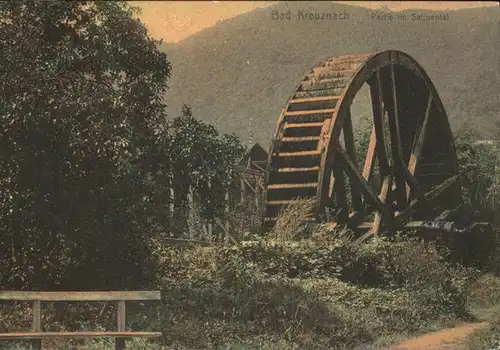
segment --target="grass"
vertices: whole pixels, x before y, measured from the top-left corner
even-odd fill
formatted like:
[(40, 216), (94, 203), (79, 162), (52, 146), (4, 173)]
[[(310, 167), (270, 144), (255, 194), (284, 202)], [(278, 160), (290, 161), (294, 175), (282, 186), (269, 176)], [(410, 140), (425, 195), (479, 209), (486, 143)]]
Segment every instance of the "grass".
[[(500, 280), (487, 274), (478, 278), (477, 271), (447, 263), (445, 249), (440, 249), (433, 243), (423, 243), (416, 239), (395, 237), (391, 238), (377, 237), (356, 248), (352, 243), (352, 237), (348, 231), (329, 231), (322, 225), (302, 225), (300, 217), (306, 217), (312, 203), (298, 200), (280, 214), (279, 224), (269, 236), (245, 240), (238, 246), (215, 246), (174, 249), (157, 242), (152, 247), (158, 264), (157, 287), (162, 290), (162, 302), (145, 307), (133, 306), (128, 310), (128, 329), (163, 331), (163, 337), (155, 340), (136, 339), (128, 343), (131, 349), (205, 348), (226, 349), (325, 349), (377, 349), (423, 333), (486, 317), (495, 320), (499, 312), (493, 309), (500, 295)], [(96, 329), (98, 323), (106, 329), (115, 329), (114, 308), (109, 307), (97, 317), (102, 305), (69, 305), (63, 316), (44, 310), (44, 324), (55, 330), (76, 328), (82, 330)], [(29, 329), (30, 315), (29, 306), (4, 306), (0, 311), (0, 329)], [(113, 349), (113, 339), (98, 339), (78, 343), (77, 349)], [(495, 342), (498, 334), (489, 332), (477, 333), (469, 340), (472, 345)], [(68, 340), (46, 343), (47, 348), (57, 350), (72, 349)], [(17, 348), (9, 345), (8, 349), (29, 349), (18, 343)], [(63, 324), (62, 318), (70, 320)]]
[(489, 322), (491, 326), (490, 328), (474, 332), (467, 340), (466, 344), (466, 349), (471, 350), (487, 350), (500, 348), (500, 278), (487, 274), (480, 277), (477, 281), (471, 288), (471, 301), (473, 313), (481, 320)]

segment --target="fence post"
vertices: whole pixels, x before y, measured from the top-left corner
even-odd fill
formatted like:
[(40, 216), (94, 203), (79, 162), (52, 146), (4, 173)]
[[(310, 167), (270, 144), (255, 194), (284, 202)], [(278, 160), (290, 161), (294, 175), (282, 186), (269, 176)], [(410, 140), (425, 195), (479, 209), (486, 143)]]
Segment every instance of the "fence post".
[[(125, 331), (126, 321), (126, 309), (125, 300), (119, 300), (118, 302), (117, 323), (117, 327), (119, 332), (123, 332)], [(121, 338), (117, 337), (115, 340), (115, 350), (124, 350), (126, 347), (125, 342), (125, 338)]]
[[(42, 331), (41, 326), (41, 302), (40, 300), (36, 300), (34, 301), (33, 302), (33, 309), (32, 313), (33, 313), (32, 327), (32, 331), (35, 332), (40, 332)], [(31, 341), (32, 347), (35, 350), (41, 350), (42, 346), (42, 339), (34, 339)]]

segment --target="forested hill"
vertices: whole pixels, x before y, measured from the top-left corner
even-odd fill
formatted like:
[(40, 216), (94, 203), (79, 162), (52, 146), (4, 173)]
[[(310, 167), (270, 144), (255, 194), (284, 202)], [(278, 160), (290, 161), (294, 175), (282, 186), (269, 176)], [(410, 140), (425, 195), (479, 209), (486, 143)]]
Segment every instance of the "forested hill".
[[(402, 50), (414, 57), (426, 70), (436, 86), (455, 130), (468, 120), (480, 129), (482, 138), (492, 137), (492, 123), (499, 118), (499, 32), (498, 21), (500, 9), (495, 7), (443, 12), (449, 15), (449, 20), (411, 20), (412, 14), (440, 14), (432, 11), (404, 11), (407, 20), (393, 20), (373, 19), (371, 14), (384, 12), (345, 5), (322, 2), (300, 3), (290, 2), (252, 11), (222, 22), (178, 43), (163, 46), (173, 67), (167, 100), (171, 116), (178, 115), (182, 103), (190, 104), (196, 116), (215, 125), (225, 132), (235, 132), (247, 141), (250, 117), (255, 141), (268, 145), (281, 109), (303, 74), (320, 60), (340, 54), (388, 49)], [(298, 11), (311, 12), (345, 12), (349, 14), (349, 20), (312, 21), (295, 19)], [(272, 10), (292, 11), (292, 21), (277, 21), (272, 19)]]

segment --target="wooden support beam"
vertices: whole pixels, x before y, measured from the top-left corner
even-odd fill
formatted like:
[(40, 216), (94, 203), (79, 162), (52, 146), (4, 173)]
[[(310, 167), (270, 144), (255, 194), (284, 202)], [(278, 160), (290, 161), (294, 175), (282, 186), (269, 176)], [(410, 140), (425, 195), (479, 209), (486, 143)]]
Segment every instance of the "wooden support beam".
[(249, 189), (256, 195), (258, 194), (256, 190), (246, 179), (242, 178), (243, 182), (247, 187), (245, 188)]
[[(380, 200), (384, 202), (384, 205), (388, 208), (385, 202), (390, 195), (392, 188), (393, 179), (391, 174), (389, 161), (387, 153), (384, 126), (384, 118), (385, 114), (383, 106), (383, 97), (381, 77), (379, 68), (377, 70), (374, 79), (370, 85), (370, 89), (372, 105), (373, 121), (373, 128), (375, 136), (375, 149), (378, 160), (380, 176), (382, 180), (382, 184), (379, 196)], [(382, 212), (376, 213), (372, 229), (368, 234), (377, 234), (380, 230), (382, 218), (383, 218)], [(392, 213), (387, 209), (386, 217), (389, 219), (392, 217)]]
[(442, 182), (442, 183), (435, 187), (431, 190), (425, 193), (424, 199), (431, 201), (436, 199), (445, 191), (457, 183), (460, 179), (460, 175), (456, 175), (452, 177)]
[(347, 201), (345, 177), (341, 167), (337, 160), (332, 172), (334, 179), (334, 183), (333, 188), (335, 197), (335, 201), (337, 205), (339, 212), (335, 220), (340, 224), (344, 224), (348, 220), (349, 210), (348, 202)]
[(383, 215), (391, 216), (387, 207), (379, 198), (374, 192), (366, 180), (362, 176), (358, 171), (356, 167), (352, 162), (340, 145), (338, 145), (337, 150), (339, 157), (342, 161), (345, 166), (345, 168), (348, 173), (353, 181), (356, 181), (369, 200), (371, 201), (378, 211), (382, 212)]
[[(386, 204), (392, 185), (392, 176), (389, 174), (384, 178), (381, 189), (380, 193), (379, 198), (384, 204)], [(392, 223), (393, 217), (391, 216), (383, 216), (380, 212), (376, 212), (374, 220), (372, 230), (372, 234), (378, 234), (380, 231), (383, 218)], [(388, 215), (393, 214), (389, 213)]]
[(396, 191), (396, 202), (397, 200), (399, 210), (406, 208), (408, 204), (407, 201), (406, 186), (403, 169), (405, 167), (404, 162), (403, 150), (400, 135), (399, 110), (397, 95), (397, 90), (395, 77), (394, 64), (391, 57), (390, 72), (390, 85), (391, 93), (387, 92), (385, 95), (387, 110), (389, 118), (389, 127), (391, 143), (391, 150), (394, 168), (394, 178), (396, 186), (395, 193)]
[[(427, 133), (430, 111), (432, 104), (432, 93), (429, 96), (425, 113), (420, 129), (416, 133), (414, 142), (410, 156), (408, 167), (408, 170), (411, 175), (414, 176), (423, 148), (425, 141)], [(410, 189), (408, 184), (407, 186), (407, 200), (410, 196)]]
[(347, 223), (347, 227), (353, 229), (354, 229), (361, 224), (364, 220), (364, 213), (362, 212), (355, 211), (351, 213), (350, 212), (349, 217)]
[(409, 161), (408, 168), (411, 174), (414, 175), (421, 154), (423, 149), (424, 142), (426, 138), (431, 107), (433, 102), (431, 94), (428, 99), (427, 105), (424, 117), (419, 130), (417, 130)]
[(377, 139), (375, 130), (375, 126), (373, 126), (370, 138), (370, 140), (364, 164), (362, 176), (368, 181), (373, 171), (373, 168), (375, 160), (376, 149)]
[(239, 244), (237, 240), (229, 233), (229, 227), (228, 225), (224, 225), (220, 219), (216, 217), (215, 220), (215, 221), (223, 231), (226, 239), (231, 241), (234, 245), (238, 246)]
[(374, 79), (370, 87), (372, 106), (373, 119), (376, 141), (376, 153), (379, 161), (380, 175), (382, 179), (389, 173), (389, 162), (386, 147), (386, 143), (384, 129), (384, 118), (382, 86), (380, 74), (380, 70), (377, 69)]
[[(348, 111), (343, 125), (343, 131), (345, 146), (347, 155), (349, 156), (353, 164), (357, 164), (357, 158), (354, 139), (354, 134), (352, 120), (351, 116), (350, 111)], [(354, 212), (355, 211), (361, 212), (363, 210), (362, 206), (363, 206), (361, 194), (361, 191), (358, 184), (351, 180), (351, 195)]]
[(407, 219), (413, 215), (417, 208), (425, 202), (431, 202), (437, 199), (448, 189), (457, 183), (460, 179), (460, 175), (456, 175), (444, 181), (440, 184), (424, 194), (422, 199), (414, 199), (406, 209), (396, 215), (396, 221), (401, 222)]
[[(425, 194), (416, 180), (414, 176), (410, 172), (408, 168), (404, 167), (403, 166), (402, 170), (405, 180), (407, 184), (407, 188), (412, 190), (416, 195), (417, 198), (421, 200), (425, 200), (424, 196)], [(408, 189), (407, 193), (408, 197), (406, 198), (409, 198), (410, 192)]]

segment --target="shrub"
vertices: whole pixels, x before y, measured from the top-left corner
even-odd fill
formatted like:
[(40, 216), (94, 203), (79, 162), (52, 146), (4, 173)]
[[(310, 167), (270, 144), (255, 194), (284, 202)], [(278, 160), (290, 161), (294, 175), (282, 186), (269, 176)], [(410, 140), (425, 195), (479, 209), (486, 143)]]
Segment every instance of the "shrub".
[(200, 247), (183, 251), (157, 247), (165, 269), (157, 282), (162, 286), (164, 299), (161, 309), (162, 329), (165, 335), (162, 343), (168, 346), (189, 348), (227, 346), (260, 347), (264, 344), (284, 344), (288, 347), (327, 348), (346, 347), (350, 348), (373, 342), (380, 338), (391, 339), (397, 335), (419, 333), (469, 317), (467, 308), (468, 296), (467, 286), (471, 279), (471, 271), (449, 265), (433, 244), (422, 244), (414, 240), (376, 238), (359, 248), (352, 246), (348, 233), (333, 233), (318, 225), (307, 239), (289, 241), (269, 237), (264, 239), (243, 242), (237, 247)]

